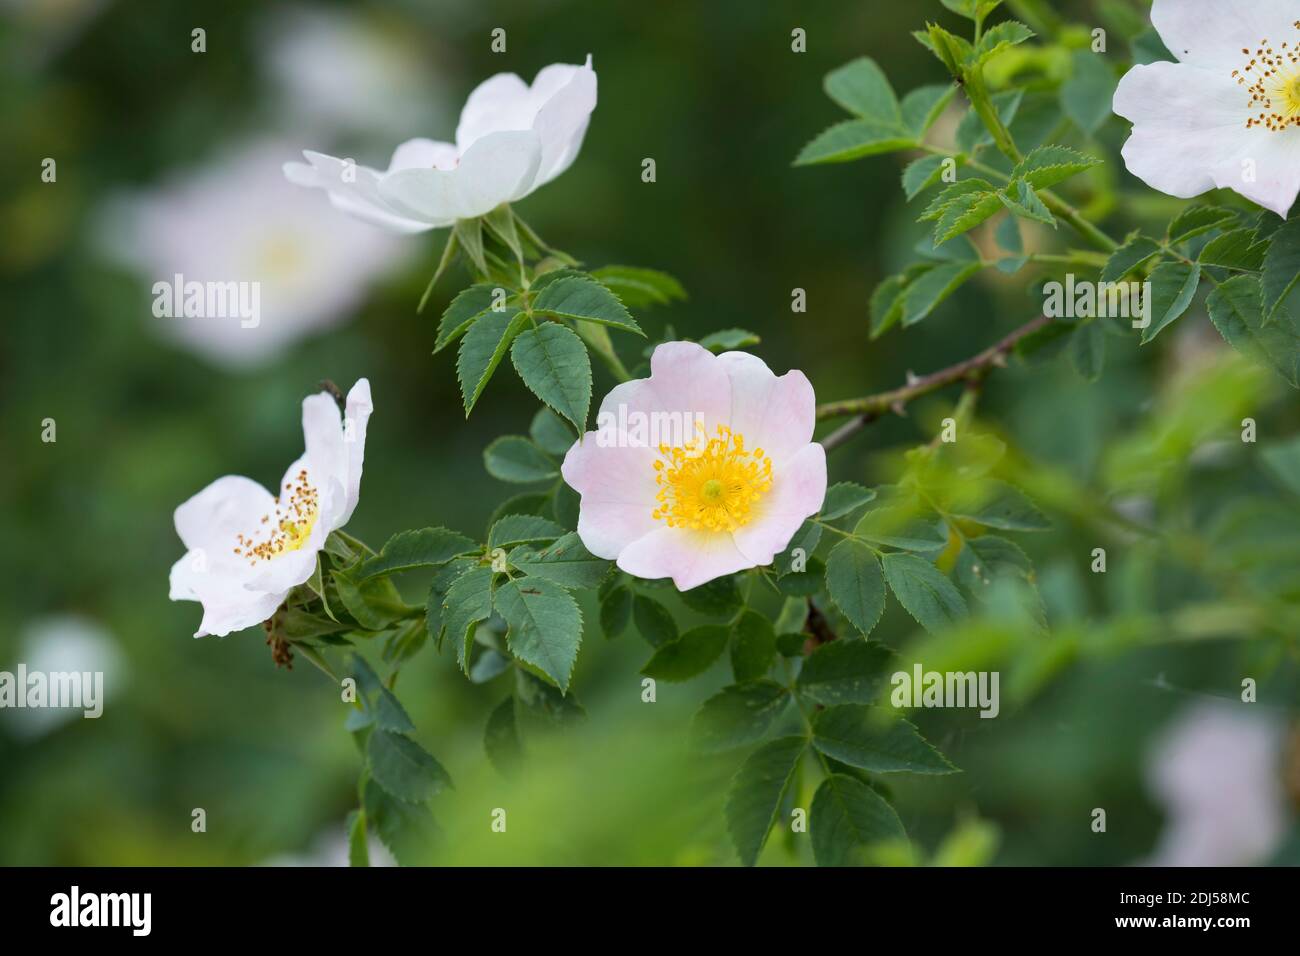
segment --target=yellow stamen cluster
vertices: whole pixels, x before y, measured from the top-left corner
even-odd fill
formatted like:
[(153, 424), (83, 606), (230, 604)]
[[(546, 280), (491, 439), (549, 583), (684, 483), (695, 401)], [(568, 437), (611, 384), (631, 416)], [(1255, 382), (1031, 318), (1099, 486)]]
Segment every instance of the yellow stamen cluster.
[(277, 498), (273, 523), (271, 514), (261, 517), (261, 524), (270, 526), (269, 533), (263, 532), (248, 534), (236, 533), (237, 546), (232, 551), (247, 560), (252, 566), (259, 561), (268, 561), (282, 554), (301, 549), (309, 539), (319, 513), (318, 492), (309, 480), (307, 471), (303, 469), (298, 474), (295, 481), (284, 485), (284, 494)]
[[(1300, 125), (1300, 42), (1293, 46), (1284, 41), (1277, 50), (1266, 39), (1261, 41), (1253, 54), (1249, 48), (1243, 48), (1241, 53), (1251, 58), (1241, 69), (1232, 71), (1232, 76), (1251, 96), (1247, 107), (1253, 112), (1257, 107), (1260, 111), (1246, 120), (1246, 128), (1262, 127), (1272, 131), (1281, 131)], [(1300, 19), (1292, 25), (1300, 31)]]
[(651, 514), (654, 519), (665, 521), (669, 526), (698, 531), (734, 531), (752, 520), (754, 504), (772, 487), (772, 463), (761, 448), (746, 450), (744, 436), (722, 425), (717, 426), (716, 437), (709, 438), (706, 429), (700, 424), (697, 436), (682, 446), (659, 445), (660, 459), (654, 462), (658, 505)]

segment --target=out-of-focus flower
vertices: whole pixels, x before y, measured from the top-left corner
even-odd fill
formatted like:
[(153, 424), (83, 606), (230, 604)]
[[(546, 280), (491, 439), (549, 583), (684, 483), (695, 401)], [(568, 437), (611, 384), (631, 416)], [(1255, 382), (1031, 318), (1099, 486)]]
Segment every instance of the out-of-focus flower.
[(584, 65), (553, 64), (539, 71), (530, 87), (513, 73), (496, 74), (472, 91), (461, 113), (454, 144), (426, 139), (411, 139), (398, 146), (385, 172), (313, 151), (303, 152), (308, 163), (284, 163), (284, 175), (299, 185), (324, 189), (336, 207), (361, 219), (400, 233), (418, 232), (483, 215), (503, 203), (517, 201), (563, 173), (576, 158), (596, 102), (597, 80), (589, 57)]
[(226, 634), (263, 622), (273, 614), (292, 588), (307, 581), (317, 568), (317, 556), (330, 533), (346, 524), (357, 505), (368, 419), (373, 409), (368, 380), (360, 379), (347, 395), (345, 418), (341, 418), (333, 397), (323, 392), (305, 398), (302, 408), (305, 453), (287, 469), (275, 496), (250, 479), (239, 476), (222, 476), (176, 509), (175, 528), (188, 551), (170, 570), (170, 599), (202, 602), (203, 618), (195, 637)]
[[(347, 838), (341, 833), (331, 829), (317, 835), (309, 847), (299, 853), (277, 855), (264, 861), (261, 865), (269, 867), (345, 867), (349, 865), (349, 847)], [(369, 864), (373, 867), (393, 867), (397, 865), (397, 861), (382, 843), (368, 837)]]
[(1113, 111), (1135, 124), (1122, 152), (1129, 171), (1157, 190), (1186, 199), (1218, 187), (1230, 189), (1285, 218), (1300, 189), (1300, 10), (1293, 0), (1154, 0), (1151, 21), (1177, 63), (1165, 61), (1134, 66), (1119, 83), (1114, 99)]
[(1282, 774), (1283, 724), (1252, 705), (1198, 703), (1180, 715), (1157, 742), (1147, 769), (1149, 787), (1166, 810), (1166, 825), (1149, 864), (1167, 866), (1219, 866), (1265, 863), (1284, 837), (1289, 822)]
[(370, 283), (391, 267), (401, 248), (394, 238), (356, 224), (337, 222), (331, 211), (285, 183), (274, 167), (287, 151), (283, 143), (259, 142), (146, 194), (114, 199), (98, 227), (107, 253), (137, 271), (153, 285), (153, 320), (162, 333), (213, 360), (229, 366), (247, 366), (272, 360), (306, 334), (338, 324), (363, 302)]
[(382, 20), (330, 9), (293, 6), (276, 10), (265, 22), (262, 38), (263, 59), (271, 81), (271, 94), (279, 114), (296, 128), (323, 134), (369, 132), (391, 135), (441, 116), (435, 81), (427, 68), (428, 52), (394, 25), (386, 26)]
[(651, 377), (618, 384), (602, 402), (595, 432), (589, 432), (569, 449), (562, 467), (563, 479), (582, 496), (577, 531), (587, 549), (601, 557), (615, 560), (622, 570), (642, 578), (671, 577), (679, 590), (687, 590), (718, 577), (771, 562), (786, 547), (804, 520), (822, 507), (827, 478), (824, 448), (811, 440), (816, 420), (813, 386), (799, 370), (777, 377), (760, 358), (740, 351), (715, 355), (693, 342), (671, 342), (658, 346), (651, 357)]
[[(24, 628), (19, 643), (21, 657), (4, 668), (13, 673), (18, 662), (24, 663), (27, 674), (41, 673), (48, 682), (49, 675), (59, 674), (102, 675), (102, 680), (95, 685), (99, 696), (92, 709), (101, 711), (106, 700), (121, 693), (127, 674), (123, 653), (114, 637), (98, 622), (78, 614), (58, 614), (32, 620)], [(19, 736), (31, 738), (40, 736), (73, 719), (81, 719), (90, 707), (62, 706), (43, 706), (0, 710), (0, 719)], [(16, 693), (26, 693), (26, 688), (17, 686)]]

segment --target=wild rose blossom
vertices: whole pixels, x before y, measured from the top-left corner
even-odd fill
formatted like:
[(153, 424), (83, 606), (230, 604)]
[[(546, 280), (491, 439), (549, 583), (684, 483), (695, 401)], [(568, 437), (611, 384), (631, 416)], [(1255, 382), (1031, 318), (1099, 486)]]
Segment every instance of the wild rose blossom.
[(318, 555), (330, 533), (346, 524), (356, 507), (363, 465), (367, 423), (373, 408), (368, 380), (360, 378), (346, 397), (346, 418), (341, 417), (333, 397), (323, 392), (305, 398), (302, 407), (305, 453), (288, 468), (275, 496), (253, 480), (235, 475), (219, 478), (176, 509), (174, 519), (177, 532), (188, 551), (170, 570), (170, 599), (201, 601), (204, 615), (195, 636), (224, 635), (268, 620), (293, 588), (307, 581), (315, 571)]
[(1113, 111), (1134, 123), (1133, 132), (1121, 151), (1128, 169), (1151, 187), (1175, 197), (1190, 198), (1217, 187), (1230, 189), (1285, 218), (1300, 189), (1300, 7), (1292, 0), (1153, 0), (1151, 22), (1178, 63), (1164, 61), (1133, 67), (1122, 79), (1114, 96)]
[[(826, 491), (826, 464), (823, 446), (811, 441), (815, 422), (815, 397), (810, 381), (798, 370), (777, 377), (761, 359), (744, 352), (713, 353), (692, 342), (671, 342), (658, 346), (651, 359), (651, 377), (619, 384), (604, 399), (599, 414), (602, 432), (589, 432), (569, 449), (562, 466), (563, 477), (581, 496), (577, 531), (587, 549), (635, 576), (645, 578), (671, 577), (679, 590), (687, 590), (721, 576), (769, 563), (786, 547), (805, 519), (820, 510)], [(694, 433), (674, 444), (645, 442), (621, 423), (659, 418), (693, 423)]]
[(416, 233), (485, 214), (503, 203), (518, 201), (567, 170), (578, 154), (596, 101), (597, 82), (590, 55), (584, 65), (553, 64), (539, 71), (530, 87), (513, 73), (496, 74), (473, 90), (462, 109), (453, 144), (418, 137), (399, 144), (385, 172), (313, 151), (303, 151), (308, 163), (285, 163), (284, 175), (297, 185), (325, 189), (336, 208), (397, 233)]

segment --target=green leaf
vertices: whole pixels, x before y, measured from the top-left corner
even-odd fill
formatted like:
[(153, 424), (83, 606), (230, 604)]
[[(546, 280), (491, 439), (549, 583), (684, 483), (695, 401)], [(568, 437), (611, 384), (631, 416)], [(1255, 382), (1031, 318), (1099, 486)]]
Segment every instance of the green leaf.
[(1273, 234), (1272, 241), (1264, 258), (1262, 278), (1262, 308), (1265, 322), (1271, 321), (1276, 315), (1280, 305), (1289, 300), (1300, 279), (1300, 219), (1294, 219), (1287, 222)]
[(1101, 282), (1116, 282), (1122, 279), (1160, 252), (1161, 248), (1159, 242), (1135, 232), (1129, 236), (1121, 247), (1112, 254), (1101, 272)]
[(853, 515), (861, 508), (876, 498), (876, 491), (852, 482), (839, 482), (829, 487), (819, 514), (823, 521), (832, 521)]
[(523, 759), (523, 747), (518, 731), (515, 709), (515, 700), (512, 696), (506, 698), (494, 708), (488, 719), (484, 733), (484, 747), (486, 755), (493, 766), (502, 776), (509, 777), (515, 773)]
[(643, 335), (644, 333), (620, 300), (607, 286), (596, 280), (583, 276), (572, 276), (547, 284), (534, 301), (532, 307), (534, 312), (571, 320), (594, 322)]
[(1150, 277), (1150, 291), (1146, 305), (1149, 324), (1143, 330), (1142, 345), (1152, 341), (1162, 330), (1184, 314), (1190, 305), (1199, 285), (1200, 275), (1200, 264), (1189, 265), (1179, 262), (1163, 262), (1154, 269)]
[(985, 526), (1006, 530), (1033, 531), (1046, 531), (1052, 528), (1050, 520), (1019, 490), (1005, 482), (994, 480), (985, 480), (980, 482), (964, 483), (953, 493), (947, 504), (946, 511), (955, 517), (964, 518)]
[(549, 519), (534, 515), (516, 515), (503, 516), (493, 524), (488, 537), (488, 549), (504, 548), (516, 545), (551, 541), (565, 534), (565, 530)]
[(1181, 211), (1169, 225), (1167, 231), (1167, 242), (1171, 245), (1177, 244), (1221, 226), (1228, 221), (1235, 220), (1236, 215), (1232, 210), (1212, 205), (1193, 205)]
[(736, 748), (756, 741), (765, 735), (786, 708), (789, 698), (787, 689), (774, 681), (763, 679), (724, 688), (706, 701), (693, 720), (691, 731), (695, 747), (708, 752), (716, 752)]
[(725, 575), (681, 593), (681, 597), (684, 603), (693, 610), (711, 616), (731, 616), (745, 603), (734, 575)]
[(909, 92), (899, 105), (903, 124), (913, 135), (919, 141), (943, 112), (952, 99), (957, 88), (954, 83), (923, 86)]
[(573, 331), (560, 324), (550, 322), (518, 334), (511, 349), (511, 359), (525, 385), (540, 399), (569, 422), (580, 432), (584, 431), (592, 390), (592, 377), (589, 357), (582, 341)]
[(1001, 0), (941, 0), (943, 6), (957, 14), (972, 20), (982, 20), (1000, 5)]
[(1072, 75), (1061, 87), (1060, 102), (1065, 115), (1083, 132), (1090, 135), (1096, 132), (1111, 115), (1117, 81), (1104, 56), (1086, 49), (1073, 51), (1072, 59)]
[(1038, 594), (1032, 562), (1022, 549), (1012, 541), (995, 535), (984, 535), (977, 538), (965, 539), (953, 569), (954, 578), (976, 598), (986, 603), (1000, 595), (992, 586), (999, 580), (1013, 580), (1022, 586), (1020, 593), (1028, 600), (1027, 609), (1039, 624), (1046, 626), (1046, 613)]
[(854, 539), (844, 539), (832, 549), (826, 563), (826, 586), (831, 599), (855, 627), (865, 635), (869, 634), (879, 620), (884, 608), (885, 590), (880, 563), (875, 554), (868, 546)]
[(476, 625), (490, 617), (493, 609), (493, 573), (490, 567), (479, 566), (466, 570), (450, 584), (442, 601), (441, 619), (445, 624), (446, 632), (456, 650), (458, 665), (468, 674), (470, 645)]
[[(976, 111), (972, 107), (964, 115), (958, 125), (955, 136), (958, 149), (966, 153), (973, 153), (993, 143), (993, 138)], [(1012, 89), (994, 95), (990, 98), (993, 108), (1004, 126), (1010, 127), (1017, 115), (1024, 99), (1024, 89)], [(963, 39), (962, 43), (969, 50), (969, 45)]]
[(1019, 179), (1012, 181), (1004, 191), (997, 194), (1002, 204), (1017, 217), (1056, 227), (1056, 220), (1043, 202), (1025, 180)]
[(786, 549), (775, 557), (772, 565), (780, 578), (793, 574), (809, 574), (807, 566), (802, 572), (795, 571), (796, 550), (801, 550), (805, 561), (811, 557), (821, 539), (822, 526), (811, 520), (805, 520), (790, 541)]
[(928, 631), (940, 630), (965, 616), (967, 612), (965, 601), (955, 586), (932, 564), (916, 555), (905, 553), (892, 553), (884, 556), (882, 561), (885, 579), (903, 607)]
[(1012, 179), (1024, 179), (1036, 190), (1045, 189), (1100, 164), (1100, 160), (1064, 146), (1048, 145), (1033, 149), (1014, 169), (1011, 175)]
[(677, 279), (665, 272), (653, 269), (615, 265), (610, 265), (595, 270), (590, 274), (617, 295), (627, 306), (639, 308), (654, 305), (666, 305), (674, 301), (683, 301), (688, 298), (685, 290)]
[(888, 685), (897, 658), (894, 652), (879, 643), (842, 638), (823, 645), (805, 659), (796, 683), (796, 690), (804, 698), (829, 707), (847, 703), (873, 704)]
[(1296, 327), (1296, 320), (1284, 311), (1269, 325), (1264, 324), (1260, 284), (1253, 276), (1241, 275), (1231, 278), (1219, 285), (1208, 297), (1207, 304), (1211, 320), (1222, 336), (1234, 349), (1252, 361), (1275, 369), (1292, 387), (1300, 388), (1300, 331)]
[(516, 657), (538, 668), (555, 682), (562, 691), (567, 691), (581, 639), (582, 615), (577, 603), (564, 588), (549, 580), (530, 578), (505, 581), (497, 587), (493, 599), (494, 607), (508, 623), (507, 644)]
[(350, 657), (354, 679), (367, 696), (372, 696), (375, 702), (373, 714), (375, 726), (383, 730), (398, 734), (414, 733), (415, 727), (409, 716), (394, 694), (383, 684), (368, 663), (359, 654), (353, 653)]
[(482, 314), (466, 333), (461, 341), (457, 363), (457, 372), (467, 418), (515, 337), (526, 327), (528, 317), (516, 307), (511, 307), (502, 312), (490, 311)]
[(398, 862), (404, 865), (420, 861), (437, 834), (437, 829), (427, 805), (410, 803), (391, 795), (373, 779), (367, 779), (363, 789), (363, 805), (367, 822)]
[(1100, 378), (1104, 366), (1105, 354), (1105, 331), (1101, 322), (1094, 321), (1081, 324), (1071, 334), (1067, 347), (1067, 354), (1072, 368), (1086, 382), (1094, 382)]
[(873, 59), (864, 56), (834, 70), (825, 77), (824, 88), (829, 97), (847, 111), (865, 120), (870, 120), (883, 125), (902, 128), (902, 117), (896, 96), (886, 76)]
[(531, 578), (543, 578), (567, 588), (578, 588), (582, 589), (598, 587), (609, 571), (612, 562), (596, 557), (586, 549), (576, 532), (570, 532), (540, 550), (530, 545), (521, 545), (509, 554), (509, 563)]
[(761, 338), (756, 334), (745, 329), (732, 328), (711, 333), (700, 339), (698, 344), (716, 354), (723, 352), (747, 348), (760, 344)]
[(818, 866), (844, 866), (861, 863), (864, 849), (872, 844), (907, 837), (902, 824), (893, 808), (869, 786), (854, 777), (843, 774), (832, 774), (823, 781), (814, 795), (810, 816), (810, 833), (815, 858)]
[(509, 435), (497, 438), (483, 451), (484, 465), (489, 474), (500, 480), (513, 483), (532, 483), (552, 479), (558, 475), (558, 464), (533, 442), (520, 436)]
[(927, 263), (915, 266), (907, 273), (890, 276), (877, 285), (869, 301), (870, 329), (870, 338), (874, 340), (895, 324), (902, 316), (902, 296), (907, 287), (917, 274), (929, 271), (933, 266)]
[(334, 570), (332, 577), (339, 597), (347, 611), (360, 625), (368, 630), (381, 630), (403, 615), (406, 609), (398, 593), (390, 581), (385, 578), (358, 583), (347, 574)]
[(985, 180), (977, 178), (961, 180), (948, 186), (932, 200), (918, 218), (918, 221), (939, 221), (946, 211), (957, 203), (973, 195), (991, 194), (996, 191), (994, 186)]
[(522, 730), (539, 724), (563, 727), (573, 725), (586, 719), (586, 711), (573, 694), (565, 693), (546, 681), (522, 668), (516, 668), (516, 718)]
[(346, 823), (348, 835), (348, 849), (349, 867), (366, 867), (370, 866), (365, 814), (363, 810), (356, 810), (349, 814)]
[(482, 231), (482, 221), (478, 218), (458, 220), (453, 227), (455, 236), (460, 247), (480, 275), (487, 275), (488, 271), (484, 251)]
[(462, 336), (479, 317), (491, 308), (495, 300), (504, 298), (497, 293), (498, 286), (484, 283), (471, 286), (456, 295), (444, 311), (438, 327), (434, 352), (438, 352)]
[(934, 23), (927, 23), (925, 31), (913, 31), (913, 37), (936, 56), (954, 78), (963, 78), (966, 64), (973, 58), (973, 48), (968, 41), (951, 33)]
[(1289, 440), (1262, 448), (1260, 452), (1261, 460), (1265, 467), (1282, 485), (1295, 494), (1300, 495), (1300, 436)]
[(783, 796), (789, 786), (808, 741), (800, 735), (773, 740), (756, 749), (744, 762), (730, 783), (725, 810), (728, 829), (743, 865), (755, 865), (778, 814)]
[(1262, 269), (1266, 252), (1270, 246), (1269, 240), (1258, 240), (1258, 230), (1254, 228), (1240, 228), (1225, 232), (1207, 242), (1198, 256), (1198, 261), (1204, 266), (1215, 266), (1234, 270), (1258, 272)]
[(975, 50), (975, 62), (981, 63), (1008, 48), (1021, 43), (1035, 36), (1035, 32), (1019, 21), (1008, 20), (998, 23), (985, 32)]
[(849, 161), (868, 156), (914, 148), (916, 143), (912, 135), (901, 128), (867, 120), (851, 120), (841, 122), (825, 130), (803, 147), (795, 161), (795, 166)]
[(909, 202), (926, 189), (940, 180), (945, 160), (945, 156), (933, 155), (919, 158), (908, 164), (902, 175), (902, 184), (906, 198)]
[(730, 654), (734, 677), (738, 684), (759, 679), (766, 675), (776, 658), (776, 640), (772, 622), (766, 617), (751, 609), (745, 609), (731, 625), (731, 645)]
[(876, 708), (858, 704), (846, 704), (819, 711), (813, 719), (813, 745), (824, 754), (850, 766), (876, 773), (906, 772), (930, 774), (945, 774), (955, 772), (956, 768), (923, 738), (912, 724), (902, 719), (884, 717)]
[(600, 627), (606, 638), (617, 637), (625, 631), (631, 620), (633, 605), (633, 593), (625, 586), (618, 586), (609, 591), (600, 601)]
[[(939, 245), (978, 226), (1003, 208), (1002, 200), (998, 192), (978, 192), (962, 196), (944, 209), (934, 229), (933, 238), (935, 245)], [(978, 271), (979, 263), (973, 263), (965, 267), (966, 270)], [(972, 271), (962, 278), (969, 277)]]
[(906, 328), (923, 320), (968, 280), (980, 271), (982, 264), (953, 262), (939, 265), (919, 277), (903, 292), (901, 300), (902, 306), (901, 322)]
[(397, 798), (412, 803), (422, 803), (452, 784), (450, 776), (438, 761), (418, 744), (408, 737), (381, 729), (375, 729), (370, 734), (367, 744), (367, 763), (374, 780), (387, 792)]
[(570, 426), (548, 408), (542, 407), (536, 413), (529, 427), (529, 436), (541, 449), (550, 455), (560, 457), (564, 456), (575, 442), (576, 437)]
[(632, 615), (638, 633), (654, 647), (660, 647), (678, 637), (678, 631), (672, 616), (663, 605), (644, 595), (636, 595), (633, 600)]
[(483, 225), (504, 244), (514, 256), (517, 262), (523, 263), (524, 254), (513, 213), (509, 205), (503, 203), (482, 217)]
[(439, 566), (458, 556), (479, 550), (479, 545), (468, 537), (441, 527), (404, 531), (392, 536), (375, 556), (364, 561), (349, 574), (354, 581), (361, 582), (379, 575), (395, 573), (421, 567)]
[(682, 682), (695, 677), (707, 670), (721, 655), (726, 648), (731, 635), (729, 628), (724, 625), (705, 625), (689, 630), (679, 637), (659, 645), (650, 660), (642, 669), (641, 673), (652, 678), (669, 682)]

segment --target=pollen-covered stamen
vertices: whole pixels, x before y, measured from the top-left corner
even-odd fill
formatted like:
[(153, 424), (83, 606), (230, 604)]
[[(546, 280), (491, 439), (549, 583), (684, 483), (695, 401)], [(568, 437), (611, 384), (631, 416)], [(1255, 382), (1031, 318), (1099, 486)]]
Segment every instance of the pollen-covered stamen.
[(309, 539), (319, 513), (319, 502), (317, 490), (310, 482), (307, 471), (302, 469), (293, 482), (285, 484), (283, 493), (277, 498), (274, 513), (261, 517), (262, 530), (249, 534), (237, 533), (234, 553), (246, 559), (252, 566), (261, 561), (268, 561), (283, 554), (301, 549)]
[[(1284, 42), (1276, 48), (1266, 39), (1260, 42), (1254, 51), (1242, 47), (1242, 54), (1250, 58), (1241, 68), (1233, 71), (1231, 76), (1251, 95), (1247, 106), (1251, 113), (1246, 122), (1246, 128), (1262, 127), (1276, 132), (1300, 126), (1300, 41), (1293, 43)], [(1300, 32), (1300, 19), (1292, 25)]]
[(755, 504), (772, 486), (772, 462), (760, 447), (751, 451), (746, 448), (744, 436), (722, 425), (717, 426), (716, 437), (709, 438), (703, 425), (698, 425), (696, 438), (679, 447), (659, 446), (660, 459), (655, 461), (658, 506), (652, 511), (652, 518), (666, 522), (668, 526), (700, 531), (733, 531), (751, 521)]

